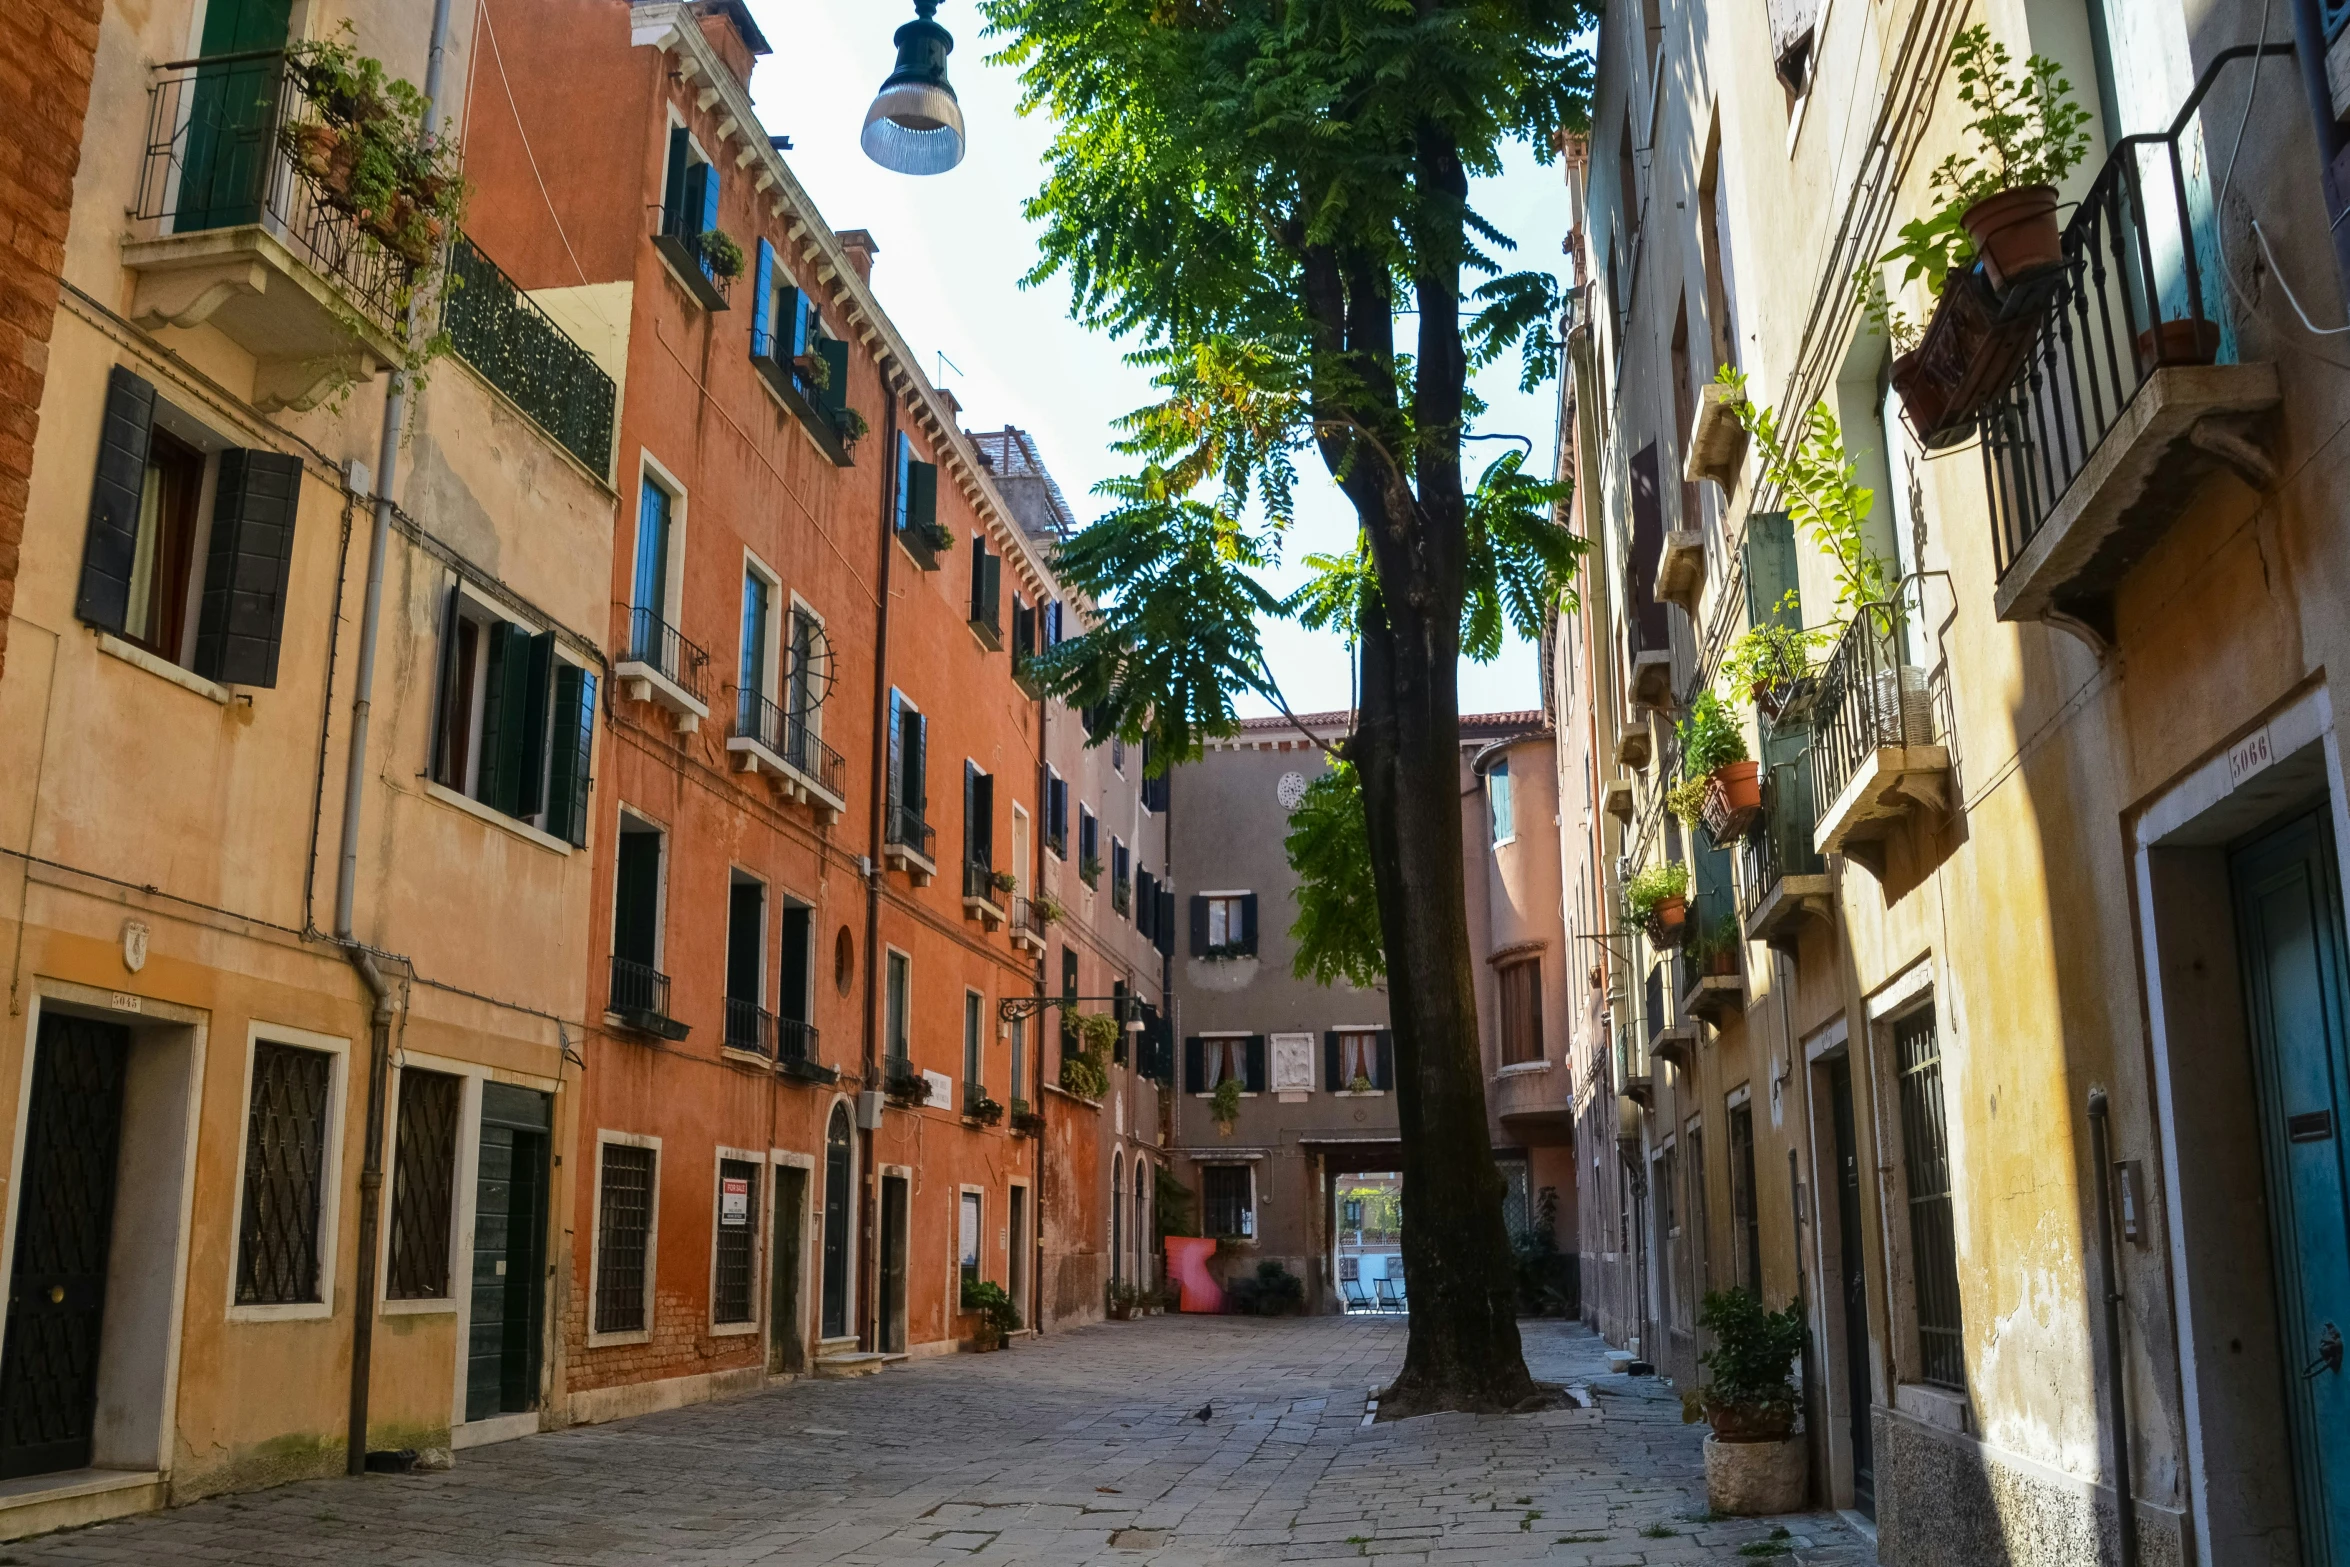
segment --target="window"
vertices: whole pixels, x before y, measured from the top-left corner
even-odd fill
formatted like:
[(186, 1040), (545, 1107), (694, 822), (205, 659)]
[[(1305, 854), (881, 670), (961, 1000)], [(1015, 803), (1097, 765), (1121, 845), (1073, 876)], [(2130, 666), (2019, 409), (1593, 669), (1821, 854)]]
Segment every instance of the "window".
[(1152, 771), (1153, 760), (1151, 744), (1147, 738), (1142, 743), (1141, 766), (1144, 774), (1140, 792), (1140, 801), (1143, 811), (1164, 814), (1170, 808), (1170, 773), (1162, 771), (1154, 775)]
[(967, 1110), (984, 1096), (983, 1046), (984, 1042), (984, 999), (978, 991), (966, 990), (963, 1012), (963, 1080)]
[(1700, 239), (1705, 278), (1704, 310), (1711, 330), (1713, 369), (1739, 365), (1737, 324), (1735, 314), (1735, 276), (1727, 237), (1729, 232), (1718, 136), (1700, 181), (1699, 200)]
[(557, 634), (510, 622), (459, 585), (450, 586), (444, 608), (435, 729), (430, 776), (439, 785), (575, 845), (585, 844), (595, 716), (596, 676), (556, 654)]
[(748, 1160), (720, 1159), (719, 1166), (717, 1226), (712, 1281), (712, 1321), (717, 1325), (749, 1323), (755, 1319), (755, 1267), (759, 1166)]
[(750, 354), (756, 369), (835, 465), (846, 466), (849, 458), (841, 436), (846, 422), (849, 358), (849, 344), (826, 331), (817, 300), (794, 285), (788, 270), (778, 266), (773, 244), (761, 236), (756, 250)]
[(240, 1306), (321, 1302), (322, 1209), (328, 1152), (328, 1122), (335, 1063), (329, 1053), (263, 1040), (253, 1046), (251, 1097), (246, 1142), (236, 1301)]
[(1135, 892), (1134, 915), (1137, 932), (1147, 940), (1155, 941), (1157, 930), (1158, 881), (1151, 873), (1138, 869), (1135, 874), (1136, 888)]
[[(648, 474), (642, 479), (631, 604), (641, 624), (664, 623), (670, 619), (669, 591), (671, 535), (679, 500), (660, 481)], [(646, 633), (632, 631), (632, 652), (647, 662), (657, 661), (642, 654)]]
[(1219, 893), (1194, 896), (1191, 902), (1192, 956), (1204, 958), (1255, 956), (1257, 952), (1257, 897), (1250, 893)]
[(1113, 908), (1120, 916), (1129, 913), (1132, 905), (1131, 870), (1129, 850), (1123, 842), (1113, 834), (1111, 860), (1111, 892)]
[(1326, 1089), (1333, 1092), (1359, 1092), (1392, 1090), (1393, 1065), (1392, 1034), (1385, 1030), (1351, 1029), (1331, 1031), (1324, 1036), (1324, 1072)]
[[(1363, 1199), (1358, 1197), (1349, 1197), (1343, 1201), (1342, 1227), (1349, 1230), (1360, 1231), (1364, 1226), (1365, 1205)], [(1351, 1263), (1354, 1259), (1346, 1259)], [(1353, 1276), (1349, 1273), (1343, 1276)]]
[(1739, 1104), (1729, 1111), (1729, 1143), (1735, 1284), (1760, 1298), (1762, 1282), (1753, 1126), (1751, 1104)]
[(785, 706), (789, 727), (786, 758), (806, 770), (807, 740), (821, 736), (821, 711), (824, 698), (830, 693), (829, 646), (821, 619), (806, 606), (795, 602), (790, 615), (790, 639), (788, 668), (785, 677)]
[(1894, 1024), (1894, 1045), (1900, 1085), (1904, 1164), (1908, 1196), (1920, 1375), (1929, 1384), (1964, 1392), (1966, 1385), (1948, 1141), (1944, 1105), (1941, 1057), (1934, 1014), (1929, 1005)]
[(1503, 965), (1497, 972), (1500, 1008), (1500, 1062), (1505, 1066), (1542, 1061), (1546, 1057), (1543, 1029), (1540, 958), (1536, 956)]
[(1218, 1237), (1254, 1237), (1252, 1171), (1248, 1165), (1206, 1165), (1201, 1168), (1203, 1232)]
[(656, 1150), (650, 1148), (608, 1141), (601, 1149), (598, 1194), (596, 1276), (593, 1301), (594, 1331), (600, 1334), (645, 1332), (648, 1325), (648, 1291), (652, 1268), (651, 1246), (655, 1193)]
[(1068, 793), (1066, 781), (1048, 766), (1046, 773), (1046, 846), (1057, 858), (1066, 859), (1068, 843)]
[(910, 1055), (910, 961), (904, 953), (892, 950), (887, 955), (886, 977), (886, 1022), (885, 1043), (888, 1060), (887, 1074), (894, 1077), (911, 1076)]
[(980, 1255), (982, 1227), (982, 1197), (980, 1193), (966, 1191), (959, 1194), (958, 1259), (961, 1282), (966, 1285), (978, 1282), (981, 1278)]
[(1693, 1118), (1686, 1127), (1684, 1139), (1688, 1152), (1686, 1164), (1688, 1227), (1693, 1238), (1690, 1250), (1694, 1261), (1692, 1287), (1700, 1301), (1710, 1282), (1710, 1267), (1704, 1141), (1699, 1123)]
[(894, 518), (895, 534), (922, 571), (937, 570), (939, 554), (951, 547), (952, 536), (937, 519), (937, 465), (917, 459), (911, 438), (901, 431), (898, 439)]
[(705, 155), (684, 126), (671, 126), (659, 237), (666, 256), (679, 267), (697, 267), (704, 278), (714, 280), (715, 272), (703, 238), (718, 227), (722, 179), (718, 167)]
[(773, 589), (771, 582), (755, 569), (745, 568), (740, 634), (739, 687), (745, 693), (760, 697), (767, 696), (771, 686), (770, 667), (771, 660), (770, 635)]
[(1486, 775), (1486, 788), (1490, 811), (1492, 840), (1496, 847), (1514, 840), (1514, 819), (1509, 764), (1507, 758), (1501, 758), (1489, 768)]
[(1655, 1158), (1652, 1183), (1657, 1193), (1657, 1223), (1662, 1242), (1659, 1247), (1665, 1305), (1669, 1321), (1686, 1326), (1688, 1307), (1680, 1253), (1679, 1182), (1677, 1150), (1668, 1144)]
[(1186, 1091), (1196, 1095), (1210, 1094), (1224, 1081), (1238, 1081), (1243, 1093), (1253, 1094), (1265, 1092), (1268, 1062), (1266, 1035), (1242, 1036), (1194, 1036), (1186, 1041)]
[(1000, 614), (1002, 557), (987, 550), (985, 537), (976, 535), (972, 538), (972, 561), (969, 624), (991, 650), (1002, 647)]
[(1027, 1098), (1026, 1017), (1018, 1017), (1010, 1020), (1008, 1026), (1010, 1061), (1009, 1093), (1016, 1102)]
[(403, 1066), (400, 1073), (394, 1155), (387, 1299), (446, 1299), (450, 1294), (449, 1240), (453, 1213), (457, 1132), (463, 1084), (458, 1076)]
[(730, 873), (726, 955), (724, 1041), (725, 1047), (771, 1057), (773, 1053), (772, 1024), (764, 1008), (766, 889), (759, 881), (738, 869)]
[(1120, 776), (1124, 775), (1126, 758), (1125, 743), (1122, 736), (1114, 734), (1111, 739), (1110, 749), (1113, 772)]
[(615, 869), (615, 907), (610, 1010), (641, 1021), (667, 1017), (668, 979), (659, 971), (662, 958), (664, 835), (659, 828), (625, 811), (621, 817)]
[(965, 895), (996, 900), (998, 893), (992, 882), (993, 860), (994, 779), (967, 759), (964, 777), (964, 861), (967, 869)]
[(933, 835), (927, 824), (926, 766), (927, 720), (902, 694), (893, 690), (891, 697), (888, 830), (884, 841), (912, 849), (927, 859)]
[(1079, 874), (1089, 887), (1097, 885), (1101, 870), (1098, 820), (1087, 806), (1079, 805)]
[(302, 473), (299, 457), (276, 452), (232, 447), (162, 400), (151, 383), (118, 365), (110, 373), (75, 609), (77, 618), (212, 681), (263, 688), (275, 687)]
[(779, 1049), (799, 1060), (812, 1055), (814, 1044), (812, 1002), (816, 937), (811, 907), (785, 899), (781, 911), (781, 975), (777, 1005)]

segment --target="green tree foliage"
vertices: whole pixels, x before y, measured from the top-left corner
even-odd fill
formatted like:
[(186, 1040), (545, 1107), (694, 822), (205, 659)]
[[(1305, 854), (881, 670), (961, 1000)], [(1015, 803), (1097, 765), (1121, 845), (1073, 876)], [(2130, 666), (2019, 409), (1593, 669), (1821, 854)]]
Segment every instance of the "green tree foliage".
[(1385, 958), (1359, 774), (1351, 764), (1341, 761), (1312, 781), (1292, 815), (1283, 847), (1298, 882), (1292, 892), (1299, 910), (1289, 932), (1297, 945), (1291, 965), (1296, 976), (1328, 985), (1342, 980), (1365, 989), (1385, 980)]

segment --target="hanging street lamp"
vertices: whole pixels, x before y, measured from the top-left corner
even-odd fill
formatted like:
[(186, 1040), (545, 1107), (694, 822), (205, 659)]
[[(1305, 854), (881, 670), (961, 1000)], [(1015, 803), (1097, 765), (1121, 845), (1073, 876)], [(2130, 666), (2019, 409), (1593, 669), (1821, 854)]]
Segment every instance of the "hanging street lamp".
[(898, 50), (896, 64), (866, 115), (860, 143), (870, 158), (887, 169), (911, 175), (937, 175), (957, 167), (964, 155), (966, 142), (962, 114), (947, 75), (947, 58), (954, 45), (950, 33), (932, 19), (939, 0), (914, 0), (918, 18), (898, 29), (893, 40)]

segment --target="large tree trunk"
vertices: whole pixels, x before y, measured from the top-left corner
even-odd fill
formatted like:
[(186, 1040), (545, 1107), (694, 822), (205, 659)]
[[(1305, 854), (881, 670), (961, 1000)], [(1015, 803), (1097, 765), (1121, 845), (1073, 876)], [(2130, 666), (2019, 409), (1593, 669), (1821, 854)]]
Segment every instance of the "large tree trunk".
[[(1403, 1151), (1404, 1250), (1411, 1333), (1404, 1368), (1380, 1406), (1383, 1419), (1440, 1409), (1508, 1409), (1536, 1396), (1517, 1333), (1515, 1264), (1503, 1218), (1503, 1183), (1492, 1159), (1465, 905), (1457, 676), (1467, 543), (1458, 436), (1467, 374), (1461, 340), (1457, 255), (1431, 244), (1416, 289), (1419, 319), (1412, 426), (1421, 432), (1411, 474), (1349, 431), (1398, 428), (1390, 409), (1359, 409), (1324, 429), (1323, 450), (1372, 543), (1377, 582), (1362, 603), (1362, 708), (1352, 751), (1360, 772), (1385, 949)], [(1333, 257), (1307, 274), (1316, 317), (1358, 362), (1393, 362), (1393, 313), (1383, 265)], [(1417, 146), (1420, 180), (1466, 209), (1466, 181), (1451, 141), (1430, 129)], [(1361, 384), (1393, 385), (1392, 377), (1365, 374)]]

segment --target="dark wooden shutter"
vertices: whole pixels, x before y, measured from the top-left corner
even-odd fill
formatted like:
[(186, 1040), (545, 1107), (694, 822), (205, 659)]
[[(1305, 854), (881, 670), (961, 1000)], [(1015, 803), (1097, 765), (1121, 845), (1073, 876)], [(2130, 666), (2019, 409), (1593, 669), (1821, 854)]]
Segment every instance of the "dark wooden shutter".
[(935, 531), (937, 514), (937, 465), (917, 460), (907, 462), (907, 504), (905, 513), (909, 529), (920, 535), (929, 535)]
[(918, 712), (908, 714), (911, 723), (909, 769), (906, 787), (908, 807), (921, 819), (927, 820), (927, 717)]
[(1198, 894), (1190, 898), (1190, 955), (1196, 958), (1206, 956), (1208, 951), (1209, 914), (1208, 899)]
[(901, 788), (903, 769), (903, 735), (906, 715), (901, 694), (892, 690), (889, 700), (887, 776), (885, 780), (887, 816), (891, 819), (888, 825), (894, 829), (894, 818), (901, 803)]
[(436, 668), (433, 745), (430, 773), (434, 780), (450, 787), (462, 788), (462, 780), (453, 777), (453, 731), (470, 717), (454, 711), (455, 696), (452, 687), (461, 629), (461, 586), (453, 583), (443, 597), (443, 611)]
[(587, 842), (587, 809), (594, 728), (596, 676), (570, 664), (559, 664), (554, 673), (547, 812), (547, 831), (579, 847)]
[(194, 663), (197, 674), (228, 684), (273, 688), (276, 682), (302, 467), (294, 455), (233, 448), (221, 454)]
[(554, 657), (555, 635), (551, 630), (529, 639), (521, 696), (516, 816), (527, 817), (537, 815), (545, 804), (548, 773), (549, 708)]
[(119, 634), (125, 628), (146, 471), (149, 462), (155, 393), (153, 385), (124, 367), (115, 366), (110, 374), (85, 539), (85, 552), (76, 607), (76, 618)]
[(1148, 940), (1154, 939), (1156, 932), (1156, 880), (1149, 872), (1138, 870), (1136, 874), (1135, 921), (1138, 933)]
[(1156, 939), (1155, 946), (1164, 955), (1172, 955), (1175, 937), (1174, 894), (1171, 889), (1163, 887), (1157, 891)]
[(661, 841), (658, 832), (624, 831), (619, 836), (615, 877), (616, 883), (614, 953), (618, 958), (650, 967), (655, 963), (658, 945), (659, 871)]
[(526, 628), (503, 622), (492, 629), (483, 710), (481, 753), (477, 797), (486, 805), (510, 815), (518, 814), (531, 638)]
[(1188, 1036), (1184, 1042), (1184, 1088), (1187, 1093), (1199, 1094), (1207, 1091), (1205, 1077), (1204, 1040), (1199, 1036)]
[(1000, 625), (999, 608), (1001, 593), (1001, 574), (1003, 561), (1001, 555), (987, 554), (982, 557), (983, 570), (980, 590), (981, 620), (991, 626)]
[(1261, 1094), (1267, 1090), (1267, 1041), (1264, 1035), (1250, 1035), (1245, 1042), (1245, 1074), (1244, 1087), (1247, 1092)]
[(815, 344), (816, 351), (827, 367), (826, 385), (819, 390), (819, 400), (829, 411), (838, 412), (848, 407), (849, 346), (844, 340), (824, 337)]
[(1342, 1062), (1341, 1035), (1336, 1031), (1326, 1031), (1323, 1036), (1325, 1086), (1328, 1091), (1337, 1092), (1346, 1086), (1342, 1078)]
[(993, 828), (994, 810), (992, 775), (975, 770), (971, 782), (967, 836), (974, 862), (993, 870)]
[(1241, 950), (1244, 955), (1255, 956), (1258, 952), (1258, 896), (1252, 892), (1241, 898), (1242, 913)]
[(1657, 446), (1652, 442), (1635, 454), (1629, 463), (1633, 532), (1629, 564), (1631, 572), (1630, 590), (1636, 650), (1662, 650), (1670, 648), (1670, 624), (1667, 606), (1655, 599), (1654, 588), (1661, 560), (1663, 530)]
[(1378, 1031), (1376, 1038), (1376, 1073), (1374, 1085), (1378, 1089), (1392, 1091), (1395, 1085), (1393, 1030), (1383, 1029)]
[(689, 133), (683, 126), (672, 128), (667, 156), (664, 191), (663, 232), (673, 234), (685, 233), (686, 168), (689, 151)]

